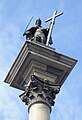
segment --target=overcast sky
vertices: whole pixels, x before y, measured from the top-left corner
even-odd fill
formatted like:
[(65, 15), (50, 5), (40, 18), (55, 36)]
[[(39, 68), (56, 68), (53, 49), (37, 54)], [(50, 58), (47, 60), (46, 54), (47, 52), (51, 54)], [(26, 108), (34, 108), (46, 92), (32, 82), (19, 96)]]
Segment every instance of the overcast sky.
[(29, 27), (33, 26), (37, 18), (41, 18), (42, 20), (42, 26), (44, 27), (48, 27), (50, 23), (45, 23), (44, 21), (48, 18), (50, 18), (53, 14), (54, 10), (56, 10), (59, 12), (64, 12), (64, 14), (56, 19), (56, 22), (52, 34), (53, 44), (51, 47), (55, 48), (57, 52), (61, 53), (70, 57), (77, 59), (78, 61), (77, 65), (74, 68), (61, 88), (60, 92), (57, 96), (55, 100), (55, 105), (52, 109), (51, 118), (51, 120), (82, 120), (82, 0), (52, 0), (11, 0), (0, 0), (0, 120), (26, 120), (28, 119), (28, 115), (27, 106), (25, 106), (23, 102), (17, 97), (23, 92), (16, 89), (10, 87), (5, 83), (3, 82), (16, 57), (17, 56), (25, 41), (25, 37), (22, 36), (23, 33), (31, 17), (34, 16), (34, 17)]

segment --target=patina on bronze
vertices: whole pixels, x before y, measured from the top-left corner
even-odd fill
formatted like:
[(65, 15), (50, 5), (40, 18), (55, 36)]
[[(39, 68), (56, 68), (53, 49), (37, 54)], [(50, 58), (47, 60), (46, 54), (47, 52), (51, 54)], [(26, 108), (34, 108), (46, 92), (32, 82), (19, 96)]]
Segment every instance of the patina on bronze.
[[(46, 45), (48, 33), (49, 33), (49, 27), (47, 28), (43, 28), (41, 25), (42, 22), (40, 18), (36, 20), (35, 24), (36, 25), (32, 27), (24, 32), (23, 36), (26, 35), (26, 40), (28, 40), (41, 43)], [(49, 44), (51, 45), (52, 43), (52, 39), (50, 36)]]
[[(50, 45), (53, 44), (51, 35), (52, 33), (53, 27), (55, 23), (55, 18), (63, 14), (62, 12), (61, 12), (57, 14), (57, 10), (56, 12), (55, 10), (53, 16), (45, 21), (46, 22), (47, 22), (51, 21), (50, 26), (47, 28), (43, 28), (41, 25), (42, 22), (40, 18), (36, 20), (35, 25), (36, 26), (34, 26), (27, 30), (27, 28), (25, 31), (23, 35), (24, 37), (26, 34), (26, 40), (28, 40), (41, 43), (47, 45), (47, 47), (50, 43)], [(32, 17), (30, 21), (29, 21), (30, 23), (33, 18), (34, 17)]]

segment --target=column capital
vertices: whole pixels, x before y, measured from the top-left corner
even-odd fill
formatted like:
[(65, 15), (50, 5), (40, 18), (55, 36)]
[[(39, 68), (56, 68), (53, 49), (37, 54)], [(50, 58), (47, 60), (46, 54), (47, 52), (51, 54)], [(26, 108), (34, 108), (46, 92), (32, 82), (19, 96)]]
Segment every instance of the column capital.
[(43, 80), (45, 81), (40, 80), (40, 79), (33, 75), (32, 77), (31, 75), (31, 79), (29, 83), (27, 83), (29, 84), (25, 86), (25, 92), (19, 96), (23, 102), (25, 102), (26, 105), (28, 105), (28, 110), (30, 106), (35, 103), (42, 103), (47, 104), (51, 109), (51, 106), (54, 106), (54, 102), (55, 104), (54, 100), (56, 96), (56, 94), (58, 94), (60, 90), (60, 86), (55, 85), (57, 86), (55, 86), (50, 84), (48, 80)]

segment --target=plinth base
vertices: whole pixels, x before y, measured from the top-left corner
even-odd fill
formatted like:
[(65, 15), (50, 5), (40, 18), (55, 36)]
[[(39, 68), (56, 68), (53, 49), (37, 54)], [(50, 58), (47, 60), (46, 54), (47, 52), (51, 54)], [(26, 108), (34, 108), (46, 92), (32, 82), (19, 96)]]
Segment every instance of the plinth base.
[(71, 71), (75, 65), (77, 61), (77, 60), (74, 59), (64, 55), (56, 52), (55, 49), (52, 48), (48, 46), (43, 45), (39, 43), (29, 42), (31, 41), (26, 41), (21, 50), (15, 61), (8, 74), (5, 80), (6, 83), (10, 84), (10, 86), (11, 86), (18, 89), (26, 91), (25, 90), (25, 85), (27, 85), (29, 83), (31, 75), (35, 75), (44, 81), (44, 79), (47, 79), (50, 83), (51, 84), (55, 85), (58, 84), (62, 86), (62, 85)]

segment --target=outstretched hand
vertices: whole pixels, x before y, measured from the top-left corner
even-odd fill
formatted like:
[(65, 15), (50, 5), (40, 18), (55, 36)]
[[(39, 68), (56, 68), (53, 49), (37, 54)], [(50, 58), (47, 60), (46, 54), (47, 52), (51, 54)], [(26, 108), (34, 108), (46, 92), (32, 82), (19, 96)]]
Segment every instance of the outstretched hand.
[(24, 32), (23, 35), (24, 36), (27, 34)]

